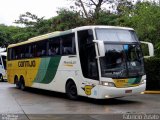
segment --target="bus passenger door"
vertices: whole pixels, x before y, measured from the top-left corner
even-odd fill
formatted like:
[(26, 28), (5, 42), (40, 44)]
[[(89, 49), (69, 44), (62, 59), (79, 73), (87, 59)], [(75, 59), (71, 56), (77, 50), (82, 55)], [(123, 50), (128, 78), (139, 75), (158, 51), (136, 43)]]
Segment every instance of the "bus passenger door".
[(95, 45), (93, 41), (93, 34), (92, 30), (84, 30), (82, 31), (78, 31), (78, 36), (79, 52), (80, 62), (82, 74), (82, 80), (83, 80), (81, 84), (81, 88), (83, 89), (82, 95), (91, 96), (97, 96), (97, 89), (99, 89), (95, 86), (99, 83), (98, 66), (96, 57), (95, 46)]

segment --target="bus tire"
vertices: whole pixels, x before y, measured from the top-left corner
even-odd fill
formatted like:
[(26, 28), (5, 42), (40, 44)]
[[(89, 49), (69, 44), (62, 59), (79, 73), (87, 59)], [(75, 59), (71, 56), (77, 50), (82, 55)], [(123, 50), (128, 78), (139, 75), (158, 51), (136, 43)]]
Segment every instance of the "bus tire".
[(20, 79), (19, 83), (20, 89), (24, 91), (25, 89), (25, 84), (23, 76), (21, 76)]
[(3, 76), (4, 75), (0, 74), (0, 81), (4, 82), (2, 81), (4, 81)]
[(71, 80), (67, 82), (66, 87), (66, 93), (69, 98), (69, 99), (76, 100), (78, 97), (76, 84)]
[(16, 86), (16, 88), (20, 89), (20, 85), (18, 80), (18, 76), (15, 76), (14, 79), (14, 83)]

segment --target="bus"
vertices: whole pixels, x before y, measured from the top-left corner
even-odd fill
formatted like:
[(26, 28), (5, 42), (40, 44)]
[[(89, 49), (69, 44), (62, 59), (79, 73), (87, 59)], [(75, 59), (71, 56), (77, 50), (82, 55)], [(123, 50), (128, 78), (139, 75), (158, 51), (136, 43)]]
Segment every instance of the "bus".
[(140, 41), (138, 39), (135, 32), (132, 28), (112, 26), (82, 26), (70, 30), (62, 31), (58, 31), (35, 37), (31, 38), (26, 41), (15, 44), (9, 45), (7, 51), (8, 51), (7, 64), (8, 82), (14, 84), (19, 88), (23, 90), (27, 87), (30, 87), (59, 92), (64, 93), (71, 99), (77, 99), (78, 96), (83, 96), (91, 98), (99, 99), (103, 99), (120, 97), (137, 94), (143, 92), (146, 87), (146, 75), (144, 69), (143, 55), (142, 53)]
[(7, 80), (6, 67), (6, 60), (7, 52), (0, 52), (0, 81), (6, 81)]

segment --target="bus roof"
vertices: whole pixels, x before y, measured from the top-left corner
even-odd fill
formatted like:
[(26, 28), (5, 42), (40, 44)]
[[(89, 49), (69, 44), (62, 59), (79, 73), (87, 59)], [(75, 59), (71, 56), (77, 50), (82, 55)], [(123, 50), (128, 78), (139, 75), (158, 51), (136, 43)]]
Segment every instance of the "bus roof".
[(71, 30), (73, 30), (77, 31), (86, 29), (90, 29), (101, 28), (116, 29), (120, 29), (129, 30), (135, 30), (133, 28), (125, 27), (115, 26), (111, 26), (99, 25), (96, 25), (92, 26), (86, 26), (78, 27)]
[(79, 27), (72, 29), (64, 31), (57, 31), (42, 35), (31, 38), (26, 41), (17, 43), (18, 44), (12, 44), (7, 47), (9, 48), (22, 45), (25, 44), (34, 42), (43, 40), (54, 37), (67, 34), (70, 33), (81, 30), (90, 29), (101, 28), (116, 29), (132, 30), (134, 30), (134, 29), (126, 27), (112, 26), (106, 26), (102, 25), (104, 26), (100, 25), (96, 25), (92, 26), (85, 26)]

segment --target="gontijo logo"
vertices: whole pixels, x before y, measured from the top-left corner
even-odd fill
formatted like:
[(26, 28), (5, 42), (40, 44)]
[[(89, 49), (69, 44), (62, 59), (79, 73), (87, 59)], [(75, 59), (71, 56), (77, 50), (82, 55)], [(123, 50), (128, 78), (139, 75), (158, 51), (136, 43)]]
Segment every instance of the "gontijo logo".
[(36, 65), (36, 64), (35, 60), (31, 60), (33, 61), (18, 61), (18, 67), (35, 67)]

